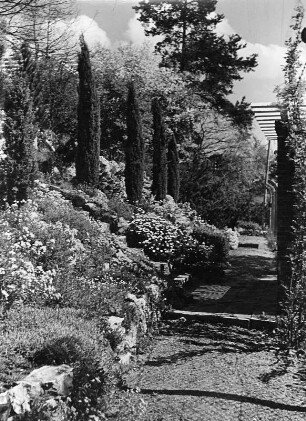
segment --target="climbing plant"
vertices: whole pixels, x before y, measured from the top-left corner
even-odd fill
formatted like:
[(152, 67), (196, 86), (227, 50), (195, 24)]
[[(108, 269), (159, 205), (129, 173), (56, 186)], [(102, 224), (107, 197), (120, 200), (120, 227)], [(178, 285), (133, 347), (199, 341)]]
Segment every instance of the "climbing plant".
[(301, 63), (301, 33), (304, 8), (298, 6), (291, 27), (293, 34), (286, 43), (287, 49), (286, 62), (283, 68), (285, 84), (276, 90), (278, 97), (286, 122), (288, 134), (286, 141), (291, 158), (294, 162), (294, 179), (293, 183), (294, 201), (293, 236), (290, 253), (291, 271), (289, 284), (282, 286), (285, 290), (285, 299), (282, 304), (283, 313), (279, 321), (279, 330), (281, 342), (285, 349), (300, 348), (306, 340), (306, 252), (305, 248), (306, 234), (306, 147), (305, 143), (306, 131), (305, 118), (302, 113), (302, 103), (305, 92), (305, 85), (302, 80), (306, 66)]

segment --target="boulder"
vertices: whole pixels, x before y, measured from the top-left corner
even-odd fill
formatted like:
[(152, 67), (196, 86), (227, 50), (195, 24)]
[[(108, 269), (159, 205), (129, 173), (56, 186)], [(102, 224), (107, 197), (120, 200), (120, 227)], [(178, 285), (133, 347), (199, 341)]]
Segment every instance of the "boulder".
[(41, 396), (48, 393), (59, 396), (68, 396), (72, 390), (73, 382), (73, 371), (71, 367), (64, 365), (58, 366), (44, 366), (33, 371), (16, 385), (7, 391), (0, 394), (0, 421), (7, 421), (15, 418), (10, 418), (11, 411), (18, 415), (21, 415), (31, 411), (31, 403), (36, 400)]
[(0, 421), (7, 421), (8, 418), (10, 414), (11, 408), (11, 403), (10, 398), (8, 392), (5, 392), (0, 394)]
[(32, 384), (37, 383), (41, 385), (44, 390), (51, 390), (58, 395), (64, 396), (68, 396), (72, 390), (73, 384), (73, 371), (71, 367), (64, 364), (60, 366), (44, 366), (31, 372), (22, 382), (27, 382)]

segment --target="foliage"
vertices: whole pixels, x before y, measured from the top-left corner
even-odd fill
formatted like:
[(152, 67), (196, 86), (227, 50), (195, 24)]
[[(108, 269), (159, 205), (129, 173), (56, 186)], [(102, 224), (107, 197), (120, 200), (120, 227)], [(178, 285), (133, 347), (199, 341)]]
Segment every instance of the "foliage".
[(219, 230), (215, 227), (195, 218), (188, 227), (186, 224), (180, 225), (181, 217), (174, 224), (174, 219), (168, 212), (168, 216), (173, 222), (155, 214), (146, 214), (137, 216), (130, 224), (127, 233), (127, 241), (129, 246), (136, 247), (142, 247), (145, 253), (153, 260), (170, 262), (176, 269), (180, 267), (181, 270), (192, 267), (203, 268), (210, 266), (218, 266), (227, 263), (229, 247), (229, 242), (227, 236), (224, 231)]
[(228, 260), (229, 250), (229, 242), (223, 231), (217, 229), (217, 228), (207, 224), (203, 224), (193, 230), (192, 236), (201, 244), (211, 247), (211, 252), (209, 257), (211, 264), (216, 265), (222, 265), (226, 264)]
[(232, 228), (225, 228), (224, 231), (224, 233), (226, 237), (229, 244), (230, 249), (234, 250), (238, 248), (239, 244), (239, 233), (235, 230), (230, 229)]
[[(207, 156), (195, 155), (190, 161), (186, 161), (182, 166), (181, 187), (181, 201), (189, 201), (203, 219), (211, 223), (220, 227), (228, 226), (233, 228), (238, 220), (249, 214), (254, 207), (253, 200), (263, 186), (263, 173), (257, 163), (257, 151), (250, 146), (236, 152), (232, 152)], [(260, 154), (260, 159), (265, 159)]]
[(166, 261), (170, 260), (176, 253), (180, 243), (178, 238), (183, 235), (180, 229), (168, 221), (156, 215), (143, 215), (138, 217), (137, 217), (132, 221), (126, 234), (128, 245), (133, 247), (143, 247), (145, 253), (151, 258), (155, 260)]
[(144, 173), (144, 143), (140, 113), (138, 103), (136, 98), (134, 82), (130, 82), (128, 88), (127, 111), (126, 120), (127, 118), (127, 139), (125, 145), (125, 180), (127, 199), (133, 204), (140, 203), (142, 198), (143, 181)]
[(37, 133), (37, 128), (34, 109), (35, 108), (33, 92), (33, 62), (27, 46), (23, 45), (20, 52), (20, 59), (17, 67), (12, 73), (10, 78), (6, 80), (4, 103), (5, 119), (3, 131), (5, 142), (5, 151), (6, 157), (1, 163), (3, 174), (5, 180), (4, 189), (6, 198), (11, 205), (14, 201), (27, 200), (29, 189), (33, 183), (36, 171), (36, 153), (34, 144)]
[(305, 140), (306, 127), (304, 117), (300, 108), (303, 103), (304, 88), (302, 82), (305, 66), (302, 68), (301, 58), (300, 37), (304, 13), (303, 6), (298, 6), (291, 27), (293, 34), (286, 42), (287, 49), (285, 66), (283, 68), (285, 83), (278, 91), (278, 97), (282, 108), (286, 111), (287, 117), (286, 125), (288, 130), (287, 145), (291, 149), (294, 166), (294, 210), (293, 241), (287, 256), (290, 260), (291, 272), (290, 278), (283, 287), (285, 292), (285, 298), (282, 304), (282, 315), (279, 319), (279, 332), (280, 345), (285, 349), (305, 347), (306, 337), (306, 290), (305, 241), (306, 223), (305, 219), (306, 211), (306, 172), (305, 161), (306, 157)]
[[(126, 138), (126, 85), (133, 80), (137, 94), (139, 106), (142, 118), (143, 135), (144, 139), (150, 139), (152, 130), (151, 99), (156, 96), (163, 99), (167, 104), (167, 108), (170, 117), (176, 120), (183, 110), (181, 106), (187, 96), (183, 79), (172, 70), (159, 67), (160, 58), (153, 53), (151, 46), (147, 43), (142, 45), (130, 45), (123, 44), (110, 50), (105, 49), (101, 47), (94, 52), (92, 61), (94, 66), (97, 83), (101, 98), (101, 140), (101, 147), (104, 155), (109, 159), (115, 159), (121, 162), (124, 156), (123, 149)], [(152, 147), (148, 141), (145, 147), (150, 151)], [(150, 163), (150, 159), (146, 164)]]
[(81, 50), (78, 61), (79, 83), (78, 123), (77, 129), (78, 143), (76, 157), (76, 176), (79, 182), (90, 183), (88, 184), (97, 185), (99, 178), (100, 135), (100, 112), (94, 78), (92, 72), (88, 47), (82, 35), (80, 39)]
[(251, 221), (238, 220), (237, 225), (243, 232), (243, 234), (250, 235), (261, 235), (262, 231), (262, 228), (258, 223)]
[[(79, 311), (71, 309), (54, 309), (48, 308), (40, 309), (23, 306), (19, 308), (14, 308), (8, 313), (8, 317), (1, 324), (0, 358), (2, 367), (0, 380), (9, 385), (20, 378), (20, 371), (30, 371), (31, 368), (43, 365), (68, 364), (74, 368), (74, 386), (70, 404), (77, 420), (83, 420), (97, 411), (96, 407), (102, 404), (102, 396), (106, 389), (107, 384), (114, 373), (112, 354), (96, 319), (85, 320)], [(12, 364), (15, 370), (12, 374)]]
[(179, 198), (180, 177), (179, 166), (179, 158), (177, 145), (174, 134), (170, 139), (168, 143), (167, 161), (168, 165), (167, 184), (167, 194), (173, 197), (174, 201), (177, 202)]
[[(190, 83), (200, 91), (202, 96), (218, 109), (220, 108), (227, 112), (229, 111), (229, 102), (225, 97), (232, 92), (234, 81), (243, 79), (239, 72), (250, 72), (257, 64), (255, 55), (243, 58), (240, 51), (246, 47), (239, 35), (230, 35), (227, 40), (224, 36), (217, 35), (216, 26), (223, 20), (223, 16), (215, 13), (216, 0), (203, 1), (199, 0), (190, 2), (184, 0), (176, 1), (162, 1), (151, 0), (147, 2), (143, 1), (133, 8), (139, 13), (138, 20), (144, 25), (146, 35), (162, 36), (162, 40), (157, 42), (155, 48), (162, 56), (162, 66), (173, 67), (181, 72), (188, 72)], [(241, 104), (237, 104), (238, 114), (245, 114), (244, 124), (250, 124), (252, 118), (250, 114)], [(234, 106), (230, 111), (233, 112)]]
[(156, 200), (164, 200), (166, 196), (167, 192), (167, 172), (168, 167), (167, 162), (167, 149), (168, 143), (165, 130), (164, 120), (163, 113), (161, 107), (160, 102), (157, 98), (153, 98), (152, 103), (153, 125), (153, 170), (152, 193)]

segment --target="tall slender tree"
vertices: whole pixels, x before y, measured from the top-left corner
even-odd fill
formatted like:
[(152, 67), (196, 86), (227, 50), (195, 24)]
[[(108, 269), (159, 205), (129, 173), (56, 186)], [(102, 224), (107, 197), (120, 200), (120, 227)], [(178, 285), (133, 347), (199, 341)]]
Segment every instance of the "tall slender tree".
[(167, 189), (167, 193), (172, 196), (175, 202), (177, 202), (179, 198), (180, 177), (179, 170), (179, 158), (176, 140), (174, 134), (173, 134), (169, 141), (168, 145), (167, 160), (168, 166)]
[(98, 184), (99, 178), (100, 135), (100, 114), (99, 103), (92, 70), (91, 66), (89, 50), (82, 34), (80, 40), (81, 50), (78, 59), (79, 87), (78, 119), (77, 130), (77, 142), (78, 140), (76, 155), (76, 176), (78, 181), (94, 185)]
[(127, 111), (127, 140), (125, 146), (125, 158), (126, 162), (125, 171), (125, 181), (127, 197), (130, 202), (135, 204), (140, 202), (142, 198), (144, 167), (144, 141), (142, 131), (142, 126), (140, 113), (135, 91), (135, 84), (131, 81), (128, 86)]
[(155, 97), (152, 101), (153, 125), (153, 172), (152, 193), (156, 200), (164, 200), (166, 196), (167, 192), (167, 140), (165, 130), (164, 118), (163, 118), (161, 106), (159, 100)]
[(36, 161), (36, 148), (35, 141), (38, 129), (35, 119), (33, 91), (32, 84), (34, 71), (34, 67), (30, 51), (24, 43), (20, 50), (18, 67), (13, 70), (6, 84), (4, 99), (4, 105), (5, 119), (3, 132), (5, 138), (6, 168), (6, 194), (9, 205), (15, 201), (19, 202), (28, 198), (29, 190), (34, 180), (37, 168)]

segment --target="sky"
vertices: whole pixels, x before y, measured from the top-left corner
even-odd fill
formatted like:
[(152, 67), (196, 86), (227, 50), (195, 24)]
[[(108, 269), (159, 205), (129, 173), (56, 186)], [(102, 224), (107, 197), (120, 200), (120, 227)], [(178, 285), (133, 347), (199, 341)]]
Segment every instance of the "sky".
[[(244, 75), (244, 79), (235, 85), (233, 95), (229, 98), (234, 101), (240, 99), (245, 95), (247, 102), (272, 102), (276, 100), (274, 90), (276, 86), (281, 84), (283, 80), (282, 67), (286, 50), (285, 41), (291, 35), (290, 23), (296, 5), (301, 4), (306, 8), (306, 0), (218, 0), (216, 11), (224, 15), (224, 19), (218, 28), (218, 33), (228, 35), (234, 33), (239, 34), (247, 44), (244, 50), (247, 56), (253, 53), (258, 53), (258, 65), (255, 71)], [(138, 21), (132, 6), (137, 5), (139, 1), (129, 0), (77, 0), (79, 11), (79, 17), (76, 25), (84, 31), (85, 39), (92, 45), (99, 40), (103, 45), (110, 47), (121, 41), (140, 43), (146, 39), (141, 25)], [(306, 43), (302, 47), (302, 60), (306, 63)]]

